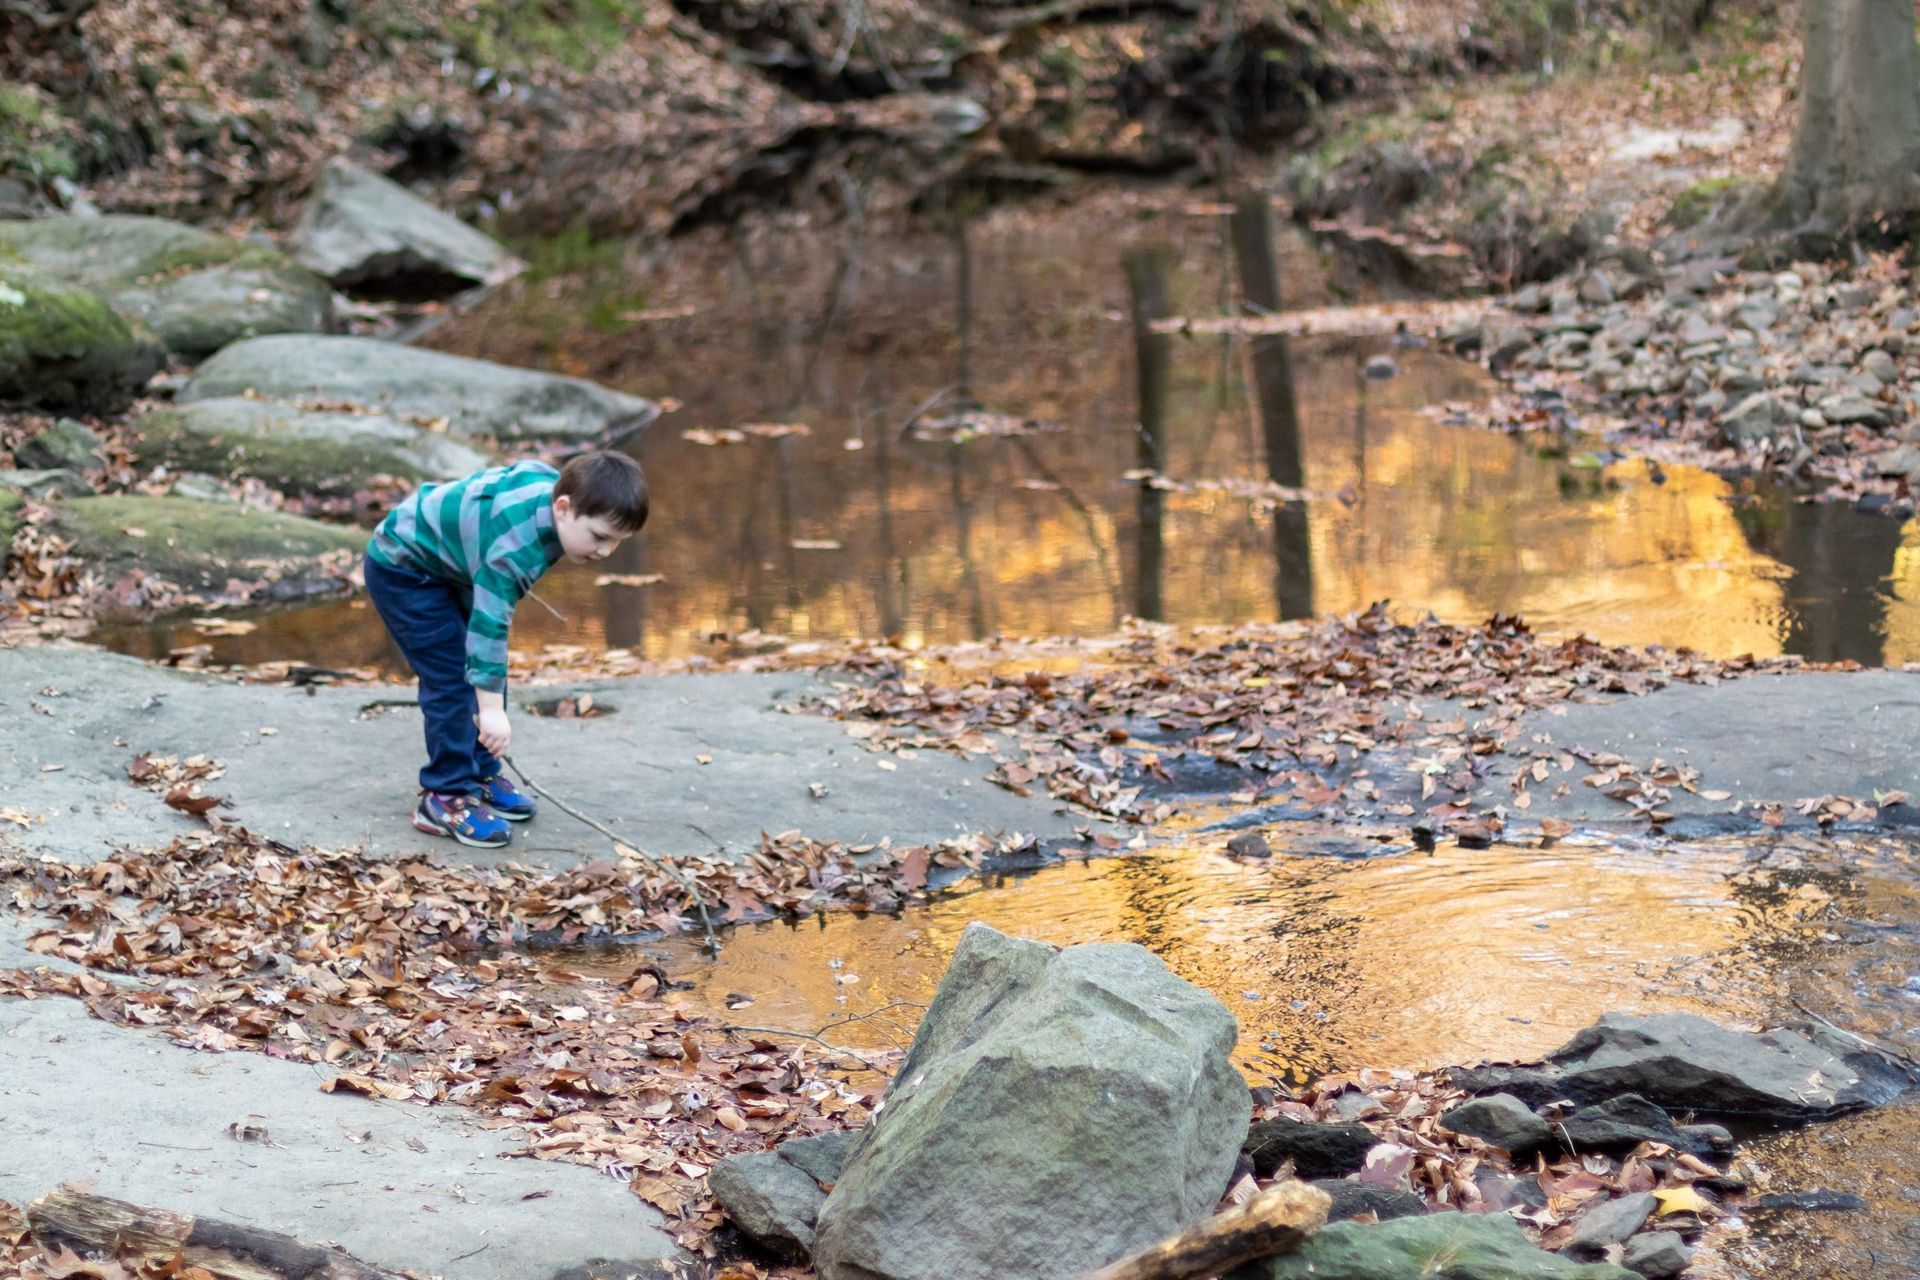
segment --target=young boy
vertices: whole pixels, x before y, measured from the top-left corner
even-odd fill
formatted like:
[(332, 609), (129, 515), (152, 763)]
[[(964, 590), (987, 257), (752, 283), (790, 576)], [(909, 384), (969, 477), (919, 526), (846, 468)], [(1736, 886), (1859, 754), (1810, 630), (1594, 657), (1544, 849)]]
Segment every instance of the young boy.
[(505, 705), (509, 626), (515, 607), (537, 579), (563, 556), (574, 564), (602, 560), (645, 524), (649, 509), (648, 489), (640, 465), (621, 453), (593, 452), (571, 459), (560, 471), (534, 460), (484, 470), (457, 481), (423, 486), (386, 516), (369, 542), (364, 565), (366, 587), (376, 609), (417, 676), (429, 760), (418, 776), (422, 794), (411, 820), (418, 829), (477, 847), (499, 847), (509, 843), (510, 823), (531, 818), (535, 805), (503, 775), (501, 757), (509, 751), (511, 731)]

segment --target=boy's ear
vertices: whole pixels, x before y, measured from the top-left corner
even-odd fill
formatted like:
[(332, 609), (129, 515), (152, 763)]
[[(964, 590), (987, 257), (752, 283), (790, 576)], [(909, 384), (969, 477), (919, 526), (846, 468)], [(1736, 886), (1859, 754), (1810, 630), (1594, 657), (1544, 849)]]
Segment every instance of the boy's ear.
[(552, 498), (553, 509), (556, 515), (567, 515), (571, 513), (571, 499), (569, 495), (562, 495)]

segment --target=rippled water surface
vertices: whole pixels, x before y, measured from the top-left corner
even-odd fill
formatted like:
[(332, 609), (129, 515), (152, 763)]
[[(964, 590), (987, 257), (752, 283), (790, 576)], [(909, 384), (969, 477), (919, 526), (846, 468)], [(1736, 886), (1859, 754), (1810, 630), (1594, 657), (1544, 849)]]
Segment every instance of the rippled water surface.
[[(1685, 1010), (1753, 1020), (1779, 1012), (1802, 954), (1818, 941), (1853, 882), (1806, 874), (1797, 859), (1780, 868), (1735, 843), (1635, 849), (1565, 842), (1549, 848), (1439, 849), (1430, 854), (1360, 841), (1273, 832), (1281, 853), (1269, 862), (1240, 862), (1218, 852), (1221, 837), (987, 881), (892, 917), (837, 915), (737, 929), (715, 962), (678, 940), (639, 948), (691, 983), (690, 1004), (723, 1014), (731, 996), (752, 998), (736, 1019), (800, 1029), (901, 1001), (926, 1003), (969, 921), (1058, 944), (1108, 941), (1139, 942), (1225, 1001), (1242, 1023), (1241, 1060), (1251, 1077), (1298, 1084), (1320, 1073), (1374, 1065), (1430, 1069), (1473, 1059), (1538, 1057), (1608, 1009)], [(568, 951), (567, 962), (624, 974), (636, 960), (633, 949)], [(890, 1026), (854, 1023), (843, 1031), (849, 1044), (888, 1044)]]

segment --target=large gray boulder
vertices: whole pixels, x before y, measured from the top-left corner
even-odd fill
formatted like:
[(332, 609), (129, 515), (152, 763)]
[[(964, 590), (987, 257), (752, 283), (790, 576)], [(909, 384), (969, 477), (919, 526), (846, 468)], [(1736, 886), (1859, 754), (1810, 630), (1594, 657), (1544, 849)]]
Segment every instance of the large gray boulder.
[(380, 411), (314, 410), (245, 397), (225, 397), (184, 403), (140, 418), (136, 458), (143, 466), (164, 465), (176, 471), (202, 471), (233, 479), (253, 476), (276, 488), (301, 493), (350, 494), (383, 475), (410, 482), (454, 479), (491, 465), (490, 455), (460, 440)]
[(304, 265), (342, 287), (362, 292), (405, 293), (411, 296), (444, 296), (476, 285), (500, 283), (521, 271), (524, 265), (496, 241), (443, 212), (393, 181), (340, 158), (329, 162), (288, 243), (294, 255)]
[(1228, 1274), (1227, 1280), (1637, 1280), (1633, 1273), (1608, 1264), (1575, 1262), (1536, 1247), (1507, 1214), (1437, 1213), (1369, 1224), (1331, 1223), (1294, 1252), (1253, 1262)]
[(124, 494), (70, 500), (55, 508), (54, 528), (74, 544), (75, 553), (108, 577), (136, 569), (197, 592), (224, 592), (232, 580), (249, 583), (271, 580), (344, 580), (368, 540), (365, 531), (227, 503), (182, 498)]
[(1633, 1015), (1608, 1012), (1536, 1067), (1457, 1068), (1450, 1073), (1455, 1083), (1475, 1093), (1508, 1092), (1536, 1106), (1561, 1097), (1588, 1104), (1634, 1093), (1667, 1111), (1757, 1116), (1776, 1121), (1805, 1122), (1887, 1102), (1914, 1086), (1914, 1077), (1906, 1068), (1824, 1027), (1811, 1024), (1753, 1033), (1729, 1029), (1692, 1014)]
[(112, 215), (87, 217), (69, 216), (0, 224), (0, 256), (12, 256), (53, 277), (100, 294), (119, 312), (148, 326), (170, 351), (193, 357), (203, 356), (235, 340), (262, 334), (324, 332), (332, 322), (332, 291), (325, 281), (276, 250), (153, 216)]
[(443, 422), (449, 431), (462, 438), (489, 437), (504, 441), (548, 439), (581, 440), (643, 428), (659, 414), (651, 400), (614, 391), (584, 380), (512, 367), (368, 338), (279, 336), (251, 339), (226, 348), (204, 363), (175, 398), (181, 403), (252, 394), (284, 403), (313, 407), (346, 405), (415, 419), (423, 424)]
[(113, 412), (123, 409), (163, 362), (164, 353), (150, 335), (135, 330), (100, 295), (0, 258), (0, 402), (16, 402), (56, 409)]
[(812, 1261), (824, 1280), (1015, 1280), (1097, 1268), (1207, 1216), (1223, 1193), (1251, 1114), (1248, 1090), (1228, 1059), (1237, 1038), (1234, 1018), (1214, 997), (1174, 977), (1159, 959), (1134, 944), (1094, 944), (1061, 950), (969, 925), (905, 1062), (819, 1214)]

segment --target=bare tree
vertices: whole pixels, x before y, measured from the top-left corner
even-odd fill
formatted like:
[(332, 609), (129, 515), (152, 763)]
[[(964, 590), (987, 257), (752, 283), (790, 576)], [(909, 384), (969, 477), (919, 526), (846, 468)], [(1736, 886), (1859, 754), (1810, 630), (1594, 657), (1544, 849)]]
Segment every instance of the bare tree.
[(1802, 5), (1804, 35), (1799, 118), (1794, 144), (1786, 165), (1774, 185), (1735, 218), (1759, 233), (1827, 237), (1865, 229), (1883, 221), (1903, 226), (1920, 214), (1920, 59), (1916, 56), (1913, 0), (1812, 0)]

